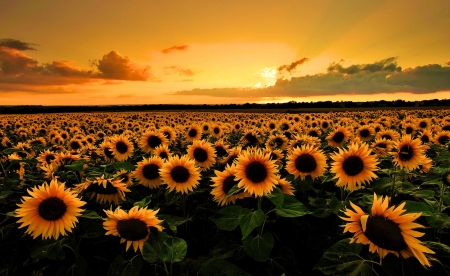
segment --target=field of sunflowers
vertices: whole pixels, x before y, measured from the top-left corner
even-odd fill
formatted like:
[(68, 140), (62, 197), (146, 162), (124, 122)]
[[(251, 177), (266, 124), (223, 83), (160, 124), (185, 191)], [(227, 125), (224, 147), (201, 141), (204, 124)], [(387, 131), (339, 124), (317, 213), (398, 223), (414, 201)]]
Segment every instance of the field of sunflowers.
[(0, 115), (0, 275), (323, 275), (450, 275), (450, 110), (381, 111), (289, 114), (282, 113), (131, 112), (123, 113), (79, 113), (24, 115)]

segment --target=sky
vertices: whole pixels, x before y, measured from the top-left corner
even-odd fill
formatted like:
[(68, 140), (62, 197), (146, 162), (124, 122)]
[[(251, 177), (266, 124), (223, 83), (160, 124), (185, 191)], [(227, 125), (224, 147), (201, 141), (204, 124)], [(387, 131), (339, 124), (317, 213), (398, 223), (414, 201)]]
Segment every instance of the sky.
[(450, 0), (398, 0), (394, 1), (328, 0), (309, 1), (291, 0), (226, 0), (105, 1), (92, 0), (68, 1), (0, 0), (0, 105), (95, 105), (130, 104), (203, 104), (285, 102), (290, 101), (370, 101), (402, 99), (408, 101), (450, 98)]

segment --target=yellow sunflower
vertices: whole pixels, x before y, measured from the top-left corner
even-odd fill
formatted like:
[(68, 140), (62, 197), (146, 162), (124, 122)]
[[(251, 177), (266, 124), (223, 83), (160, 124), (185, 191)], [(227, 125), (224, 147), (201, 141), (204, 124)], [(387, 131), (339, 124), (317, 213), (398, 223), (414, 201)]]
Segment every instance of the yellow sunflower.
[(231, 188), (240, 182), (235, 180), (235, 175), (237, 171), (236, 165), (234, 164), (232, 165), (226, 165), (225, 169), (221, 172), (216, 170), (214, 171), (216, 176), (211, 178), (214, 184), (212, 184), (213, 189), (211, 190), (211, 194), (215, 197), (212, 199), (220, 205), (220, 206), (227, 205), (230, 203), (234, 204), (237, 199), (242, 199), (251, 195), (243, 190), (237, 193), (227, 197), (227, 195)]
[(96, 201), (103, 204), (104, 203), (110, 204), (112, 203), (119, 204), (119, 200), (125, 200), (125, 192), (129, 192), (131, 191), (127, 188), (127, 184), (123, 183), (118, 179), (105, 179), (103, 174), (101, 177), (98, 177), (94, 180), (88, 180), (83, 183), (76, 185), (74, 189), (80, 194), (86, 192), (91, 194), (90, 199), (96, 198)]
[(77, 217), (81, 215), (82, 209), (79, 208), (86, 203), (80, 200), (70, 189), (65, 189), (64, 184), (59, 182), (53, 178), (49, 184), (45, 183), (28, 191), (31, 196), (24, 196), (21, 201), (21, 204), (18, 204), (19, 208), (15, 212), (17, 217), (21, 217), (16, 223), (22, 223), (19, 228), (28, 226), (26, 233), (35, 238), (41, 235), (43, 239), (51, 238), (58, 239), (59, 235), (67, 235), (66, 231), (70, 233), (78, 221)]
[(208, 142), (203, 140), (195, 140), (191, 146), (190, 144), (187, 148), (187, 155), (188, 155), (190, 159), (194, 160), (197, 165), (205, 169), (208, 169), (215, 163), (216, 159), (215, 160), (216, 155), (215, 150), (211, 143)]
[(421, 141), (419, 138), (413, 140), (410, 135), (403, 135), (401, 140), (395, 143), (396, 151), (391, 153), (393, 157), (393, 162), (402, 169), (409, 171), (413, 170), (419, 167), (419, 165), (423, 163), (426, 156), (425, 155)]
[(326, 141), (327, 140), (329, 145), (333, 147), (340, 147), (342, 144), (343, 143), (348, 141), (352, 136), (351, 132), (346, 128), (341, 126), (339, 127), (338, 127), (326, 137)]
[(195, 140), (200, 139), (202, 132), (200, 126), (196, 125), (191, 125), (188, 129), (186, 133), (186, 140), (191, 142)]
[(184, 193), (188, 193), (194, 189), (199, 183), (198, 181), (201, 179), (199, 169), (195, 166), (195, 162), (185, 155), (181, 157), (177, 156), (168, 161), (164, 164), (160, 170), (160, 174), (163, 182), (167, 184), (169, 190)]
[(110, 143), (106, 141), (105, 141), (100, 144), (100, 148), (97, 153), (104, 157), (105, 160), (109, 162), (112, 162), (115, 158), (112, 151)]
[(285, 194), (294, 196), (294, 192), (295, 190), (289, 181), (284, 178), (282, 178), (279, 176), (277, 176), (277, 179), (278, 183), (276, 184), (282, 191)]
[(371, 145), (372, 152), (380, 156), (388, 156), (393, 147), (394, 142), (391, 140), (386, 140), (385, 138), (379, 139), (380, 138), (376, 139), (375, 140)]
[(141, 161), (137, 163), (137, 169), (133, 172), (133, 176), (140, 184), (150, 188), (155, 188), (159, 187), (162, 183), (161, 176), (159, 170), (163, 167), (164, 162), (159, 156), (154, 156), (147, 159), (145, 158)]
[(161, 133), (170, 141), (171, 141), (176, 139), (176, 133), (174, 129), (172, 127), (168, 126), (164, 126), (159, 129), (159, 133)]
[(258, 138), (258, 134), (253, 130), (246, 130), (244, 133), (244, 134), (241, 139), (245, 143), (252, 146), (256, 146), (260, 144), (261, 142), (262, 141)]
[(379, 163), (374, 155), (370, 155), (370, 151), (367, 144), (363, 144), (359, 145), (353, 142), (347, 150), (343, 149), (339, 149), (339, 152), (331, 156), (333, 160), (331, 170), (336, 176), (332, 179), (337, 179), (336, 185), (340, 187), (344, 187), (352, 191), (375, 178), (378, 176), (373, 172), (378, 169), (377, 166)]
[(110, 141), (110, 146), (113, 154), (116, 160), (120, 161), (124, 161), (131, 157), (133, 155), (134, 147), (132, 144), (125, 135), (117, 135), (113, 137), (112, 137)]
[(237, 167), (236, 178), (239, 182), (238, 187), (244, 187), (245, 191), (254, 196), (262, 196), (265, 194), (270, 193), (278, 182), (276, 173), (278, 172), (274, 160), (270, 160), (270, 154), (263, 154), (259, 149), (253, 153), (245, 152), (238, 156), (236, 164)]
[(284, 149), (286, 148), (288, 144), (288, 140), (285, 136), (281, 134), (276, 134), (278, 135), (271, 135), (267, 140), (266, 144), (266, 148), (270, 148), (271, 149), (275, 148)]
[(138, 143), (139, 148), (141, 148), (144, 152), (149, 153), (153, 152), (157, 147), (163, 145), (167, 145), (169, 142), (168, 138), (163, 134), (159, 132), (153, 131), (147, 131), (147, 132), (143, 134)]
[(242, 152), (242, 148), (238, 146), (239, 147), (235, 147), (228, 150), (228, 156), (227, 156), (220, 162), (225, 163), (229, 165), (232, 165), (234, 162), (238, 157), (241, 153)]
[(326, 157), (322, 151), (317, 149), (312, 146), (308, 145), (304, 145), (301, 147), (296, 147), (291, 154), (287, 157), (286, 170), (296, 178), (300, 177), (303, 181), (306, 176), (310, 175), (313, 179), (321, 176), (325, 173), (327, 166)]
[(360, 127), (356, 130), (356, 135), (363, 141), (370, 140), (375, 133), (374, 129), (369, 125), (365, 125)]
[(120, 181), (128, 186), (132, 184), (132, 176), (127, 170), (121, 169), (121, 170), (116, 172), (114, 175), (114, 179), (120, 180)]
[(400, 137), (400, 134), (394, 130), (390, 129), (385, 129), (383, 130), (379, 130), (381, 131), (377, 132), (376, 138), (381, 139), (383, 138), (387, 140), (397, 141)]
[(211, 128), (211, 134), (216, 138), (220, 138), (223, 134), (223, 130), (221, 126), (219, 125), (213, 125)]
[(164, 144), (164, 145), (159, 146), (155, 148), (154, 154), (164, 160), (169, 160), (172, 156), (172, 154), (169, 149), (168, 145)]
[(148, 239), (150, 233), (150, 227), (154, 227), (159, 231), (163, 231), (163, 227), (161, 226), (162, 220), (160, 220), (155, 216), (160, 210), (150, 210), (146, 207), (142, 208), (135, 206), (128, 211), (128, 213), (123, 210), (119, 206), (114, 211), (110, 210), (104, 210), (108, 218), (104, 218), (103, 226), (106, 231), (105, 235), (111, 235), (121, 237), (120, 243), (126, 242), (126, 250), (128, 250), (132, 244), (135, 252), (139, 249), (142, 254), (144, 242)]
[(406, 210), (404, 208), (405, 202), (396, 207), (394, 206), (388, 207), (389, 197), (383, 197), (378, 198), (374, 193), (374, 199), (371, 211), (371, 214), (367, 214), (358, 206), (350, 202), (352, 209), (343, 210), (346, 217), (340, 217), (347, 222), (345, 226), (344, 233), (348, 232), (355, 233), (350, 242), (354, 242), (369, 245), (369, 251), (373, 253), (377, 252), (380, 258), (380, 263), (388, 253), (392, 253), (398, 257), (401, 255), (403, 258), (416, 257), (423, 266), (432, 266), (424, 253), (432, 254), (436, 253), (422, 244), (422, 242), (416, 238), (421, 237), (425, 234), (411, 229), (425, 227), (413, 221), (420, 217), (422, 213), (415, 213), (403, 214)]
[(450, 142), (450, 131), (439, 131), (441, 132), (437, 132), (434, 138), (434, 141), (436, 144), (444, 146), (445, 145), (449, 142)]

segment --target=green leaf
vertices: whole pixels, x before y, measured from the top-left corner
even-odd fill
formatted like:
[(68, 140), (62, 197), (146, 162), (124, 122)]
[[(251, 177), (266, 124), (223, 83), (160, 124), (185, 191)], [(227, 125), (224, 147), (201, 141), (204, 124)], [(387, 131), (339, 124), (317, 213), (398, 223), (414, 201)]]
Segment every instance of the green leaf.
[(266, 194), (265, 197), (267, 197), (276, 207), (281, 208), (283, 204), (284, 200), (284, 194), (281, 189), (277, 187), (270, 194)]
[(169, 237), (163, 244), (160, 251), (159, 255), (161, 260), (167, 262), (173, 263), (177, 262), (181, 262), (184, 258), (187, 252), (187, 245), (186, 241), (180, 238), (176, 237)]
[[(436, 256), (439, 256), (438, 259), (433, 258), (434, 261), (439, 263), (448, 275), (449, 273), (450, 275), (450, 246), (447, 245), (442, 243), (428, 241), (424, 241), (424, 246), (425, 246), (432, 250), (436, 253)], [(433, 262), (430, 263), (433, 264)]]
[(151, 246), (148, 242), (144, 242), (142, 256), (145, 261), (151, 263), (156, 263), (159, 259), (159, 250), (155, 247)]
[(13, 148), (6, 148), (8, 149), (4, 149), (2, 152), (3, 154), (8, 155), (13, 154), (11, 153), (17, 152), (28, 153), (25, 150)]
[(248, 273), (232, 263), (226, 260), (218, 258), (213, 258), (203, 263), (200, 271), (201, 275), (208, 276), (222, 276), (235, 275), (246, 276), (250, 276), (252, 275)]
[(435, 228), (439, 228), (450, 227), (450, 217), (445, 213), (436, 213), (431, 216), (427, 217), (426, 218), (430, 227)]
[(416, 197), (424, 198), (429, 199), (433, 199), (434, 197), (434, 193), (435, 195), (434, 191), (428, 190), (419, 190), (412, 193), (412, 195)]
[(132, 276), (139, 276), (142, 266), (142, 260), (140, 256), (138, 255), (127, 261), (120, 255), (118, 255), (114, 260), (109, 267), (108, 272), (108, 276), (125, 276), (123, 275)]
[(4, 199), (8, 197), (9, 195), (15, 193), (12, 191), (0, 191), (0, 199)]
[(152, 198), (152, 196), (148, 196), (144, 198), (140, 201), (137, 201), (132, 205), (137, 206), (141, 208), (148, 206), (151, 202)]
[(261, 225), (264, 221), (265, 213), (261, 210), (259, 209), (255, 211), (242, 216), (239, 223), (241, 230), (242, 235), (242, 239), (244, 239), (257, 227)]
[(192, 220), (189, 218), (187, 218), (169, 215), (162, 214), (157, 216), (159, 220), (160, 219), (163, 220), (163, 227), (166, 228), (168, 227), (175, 235), (177, 231), (177, 226), (178, 226), (186, 222)]
[(102, 218), (99, 214), (94, 211), (90, 210), (85, 210), (81, 213), (81, 217), (88, 219), (94, 219), (101, 220)]
[(66, 273), (67, 276), (76, 276), (74, 275), (81, 276), (86, 275), (87, 267), (87, 263), (84, 257), (78, 257), (75, 261), (75, 263), (70, 267), (69, 268)]
[(119, 170), (123, 169), (129, 171), (134, 171), (136, 168), (136, 166), (131, 163), (127, 162), (114, 162), (110, 164), (108, 164), (113, 166), (115, 170)]
[(237, 184), (233, 186), (232, 186), (228, 192), (226, 196), (227, 197), (232, 196), (230, 195), (236, 194), (244, 190), (244, 187), (239, 188)]
[(262, 262), (266, 261), (269, 257), (272, 249), (274, 245), (274, 240), (273, 236), (270, 232), (266, 232), (264, 235), (255, 237), (253, 236), (249, 236), (243, 240), (244, 250), (248, 255), (258, 262)]
[(31, 254), (31, 257), (36, 259), (40, 259), (47, 258), (51, 260), (61, 260), (65, 259), (65, 253), (63, 249), (64, 245), (68, 243), (70, 239), (66, 237), (60, 240), (40, 240), (33, 246)]
[(276, 207), (275, 212), (278, 216), (285, 217), (298, 217), (303, 216), (309, 213), (308, 209), (300, 202), (294, 197), (289, 195), (284, 195), (284, 200), (283, 204), (281, 208), (277, 208)]
[(436, 212), (436, 210), (432, 207), (422, 202), (412, 201), (407, 200), (405, 201), (406, 203), (404, 209), (405, 209), (407, 213), (422, 213), (422, 216), (433, 216)]
[(145, 261), (152, 263), (157, 262), (160, 258), (160, 254), (161, 250), (164, 245), (165, 241), (169, 239), (169, 237), (165, 232), (161, 232), (157, 231), (154, 233), (150, 233), (150, 236), (147, 242), (144, 243), (143, 252), (142, 254)]
[(78, 160), (79, 161), (75, 161), (70, 165), (65, 165), (64, 168), (70, 171), (77, 172), (83, 171), (83, 169), (84, 161)]
[(225, 237), (223, 238), (217, 243), (212, 252), (214, 258), (226, 259), (234, 256), (240, 252), (243, 246), (241, 241), (236, 239), (231, 236), (232, 237)]
[(362, 244), (356, 243), (350, 244), (350, 239), (343, 239), (332, 246), (324, 252), (323, 256), (315, 266), (314, 269), (319, 270), (326, 275), (372, 275), (372, 270), (370, 266), (359, 254), (362, 248)]
[(339, 214), (343, 208), (344, 206), (343, 202), (341, 201), (336, 197), (332, 197), (329, 202), (329, 204), (328, 204), (331, 211), (335, 214)]
[(235, 229), (239, 224), (240, 217), (241, 213), (245, 211), (250, 212), (248, 209), (245, 209), (240, 206), (236, 205), (234, 205), (223, 208), (210, 217), (210, 220), (214, 222), (218, 228), (222, 230), (231, 231)]

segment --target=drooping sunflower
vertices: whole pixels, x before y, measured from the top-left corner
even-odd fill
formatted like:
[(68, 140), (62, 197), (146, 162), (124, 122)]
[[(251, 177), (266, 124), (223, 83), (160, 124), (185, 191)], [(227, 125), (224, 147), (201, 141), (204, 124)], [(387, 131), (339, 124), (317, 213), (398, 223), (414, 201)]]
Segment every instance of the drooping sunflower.
[(103, 174), (101, 177), (98, 177), (94, 180), (87, 180), (83, 183), (76, 185), (74, 189), (80, 194), (86, 192), (91, 194), (90, 200), (95, 197), (96, 201), (100, 203), (105, 203), (109, 204), (114, 203), (118, 205), (120, 200), (125, 200), (125, 192), (131, 192), (127, 187), (127, 185), (120, 180), (111, 178), (105, 179)]
[(284, 155), (282, 150), (278, 149), (273, 150), (269, 148), (267, 148), (263, 150), (264, 155), (265, 154), (270, 154), (270, 159), (275, 161), (276, 166), (277, 165), (281, 164), (282, 161), (285, 155)]
[(99, 153), (98, 151), (99, 155), (103, 156), (106, 161), (111, 162), (115, 159), (114, 154), (113, 156), (113, 151), (112, 151), (110, 143), (107, 141), (105, 141), (100, 144)]
[(277, 169), (274, 160), (270, 160), (270, 154), (264, 154), (259, 150), (253, 153), (245, 152), (238, 156), (236, 164), (237, 168), (236, 175), (236, 180), (239, 180), (238, 187), (244, 187), (245, 191), (254, 196), (263, 196), (263, 195), (271, 192), (277, 183)]
[(77, 217), (81, 215), (82, 209), (79, 208), (86, 203), (80, 200), (70, 189), (66, 189), (64, 184), (57, 181), (57, 179), (52, 179), (49, 185), (45, 182), (41, 185), (27, 191), (31, 196), (24, 196), (21, 201), (21, 204), (18, 204), (19, 208), (15, 210), (16, 216), (21, 218), (16, 222), (21, 224), (19, 228), (28, 226), (26, 233), (35, 238), (41, 235), (43, 239), (51, 238), (58, 239), (59, 235), (67, 236), (66, 232), (71, 232), (78, 221)]
[(191, 142), (195, 140), (200, 139), (202, 132), (201, 127), (197, 125), (191, 125), (188, 129), (186, 133), (186, 140)]
[(251, 195), (243, 190), (228, 197), (227, 195), (231, 188), (239, 183), (239, 181), (235, 180), (235, 175), (237, 171), (236, 165), (234, 164), (232, 165), (226, 165), (225, 169), (221, 173), (221, 171), (214, 170), (216, 176), (210, 179), (215, 183), (211, 185), (213, 188), (210, 193), (214, 196), (213, 200), (219, 204), (220, 206), (227, 205), (230, 203), (234, 204), (237, 199), (242, 199)]
[(131, 173), (124, 169), (122, 169), (118, 171), (114, 174), (114, 179), (119, 180), (123, 183), (127, 185), (128, 186), (132, 184), (132, 177)]
[(117, 135), (113, 137), (112, 137), (110, 141), (110, 146), (113, 154), (116, 160), (120, 161), (124, 161), (131, 157), (133, 155), (134, 147), (132, 143), (128, 140), (127, 136), (123, 135)]
[(147, 159), (145, 158), (141, 161), (137, 163), (137, 169), (133, 172), (133, 176), (140, 184), (150, 188), (155, 188), (159, 187), (162, 183), (161, 176), (159, 170), (163, 167), (164, 162), (159, 156), (154, 156)]
[(165, 163), (160, 170), (160, 174), (164, 184), (166, 183), (170, 192), (175, 189), (176, 192), (187, 193), (195, 188), (199, 184), (200, 176), (199, 168), (195, 166), (195, 162), (188, 157), (186, 154), (181, 157), (176, 156)]
[(277, 176), (277, 179), (278, 183), (276, 184), (281, 190), (284, 194), (290, 195), (294, 196), (294, 192), (295, 190), (291, 183), (287, 180), (284, 178), (279, 177), (281, 176)]
[(139, 148), (141, 148), (144, 152), (149, 153), (153, 152), (156, 148), (162, 145), (168, 145), (169, 141), (166, 137), (165, 135), (160, 132), (152, 131), (147, 131), (147, 132), (143, 134), (138, 143)]
[(370, 155), (370, 151), (367, 144), (363, 144), (359, 145), (354, 143), (349, 146), (348, 150), (344, 149), (339, 149), (339, 152), (331, 156), (333, 160), (330, 171), (336, 174), (333, 179), (337, 179), (336, 185), (340, 187), (344, 187), (352, 191), (375, 178), (378, 176), (373, 172), (378, 169), (377, 166), (379, 163), (374, 155)]
[(190, 159), (194, 160), (197, 165), (205, 169), (208, 169), (215, 163), (216, 159), (215, 160), (216, 155), (215, 150), (212, 144), (206, 141), (202, 140), (195, 140), (191, 146), (190, 144), (187, 148), (187, 155), (188, 155)]
[(286, 170), (296, 178), (300, 177), (303, 181), (306, 176), (310, 175), (313, 179), (322, 176), (325, 172), (327, 167), (326, 158), (325, 154), (321, 150), (317, 149), (312, 146), (308, 145), (304, 145), (301, 147), (296, 147), (291, 154), (287, 157)]
[(343, 143), (349, 140), (352, 136), (351, 132), (345, 127), (340, 126), (338, 127), (326, 137), (326, 141), (327, 140), (329, 145), (333, 147), (340, 147), (342, 144)]
[(154, 227), (159, 231), (163, 231), (163, 227), (161, 226), (162, 220), (160, 220), (155, 216), (160, 210), (151, 210), (146, 207), (142, 208), (135, 206), (128, 211), (128, 213), (123, 210), (119, 206), (114, 211), (110, 210), (104, 210), (108, 218), (104, 218), (103, 226), (106, 231), (105, 235), (111, 235), (121, 237), (120, 243), (126, 242), (126, 252), (132, 244), (135, 252), (139, 249), (142, 254), (143, 248), (144, 243), (148, 238), (150, 234), (150, 227)]
[(402, 256), (403, 258), (416, 257), (423, 266), (432, 266), (424, 253), (432, 254), (436, 253), (423, 245), (421, 241), (416, 238), (421, 237), (425, 234), (411, 229), (418, 228), (425, 227), (413, 221), (420, 217), (422, 213), (416, 213), (402, 214), (406, 211), (404, 208), (405, 202), (396, 207), (394, 206), (388, 207), (389, 197), (383, 197), (378, 198), (375, 193), (372, 207), (371, 214), (367, 214), (358, 206), (350, 202), (352, 209), (343, 210), (346, 217), (340, 217), (347, 222), (344, 229), (344, 233), (348, 232), (355, 233), (350, 242), (354, 242), (369, 245), (369, 251), (373, 253), (377, 252), (380, 258), (380, 262), (388, 253), (392, 253), (398, 257)]
[(418, 168), (420, 164), (422, 164), (426, 156), (425, 155), (421, 141), (419, 138), (413, 140), (410, 135), (404, 135), (399, 141), (395, 143), (396, 150), (391, 153), (393, 157), (393, 161), (395, 164), (397, 166), (408, 171), (414, 170), (414, 169)]

